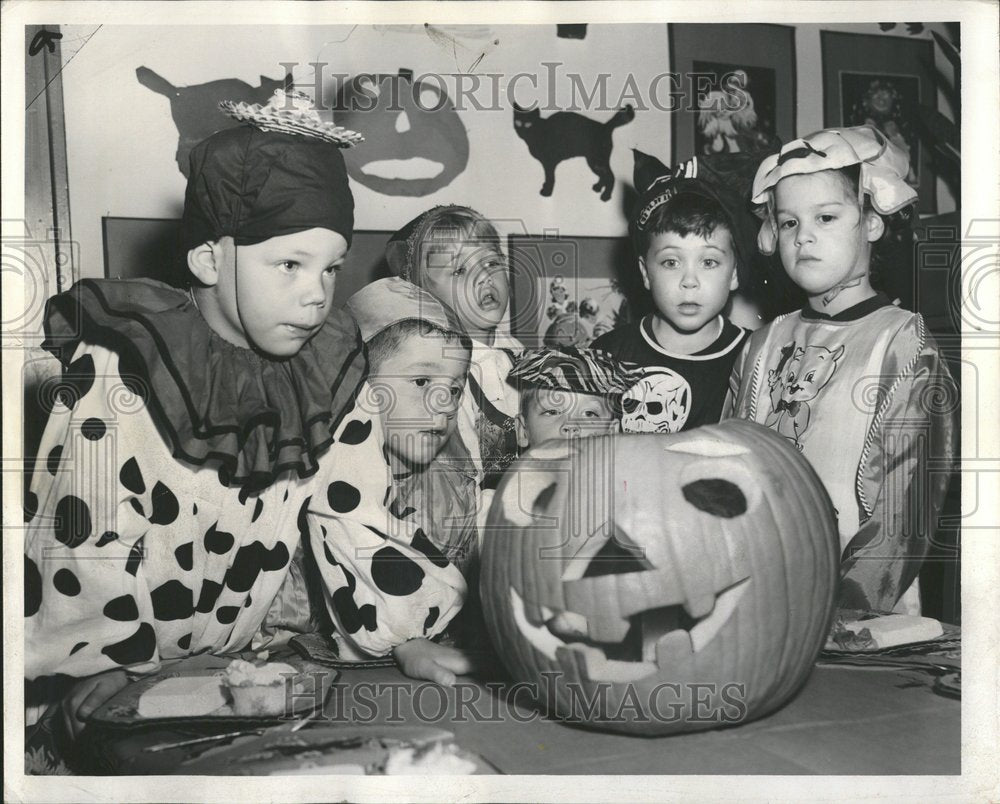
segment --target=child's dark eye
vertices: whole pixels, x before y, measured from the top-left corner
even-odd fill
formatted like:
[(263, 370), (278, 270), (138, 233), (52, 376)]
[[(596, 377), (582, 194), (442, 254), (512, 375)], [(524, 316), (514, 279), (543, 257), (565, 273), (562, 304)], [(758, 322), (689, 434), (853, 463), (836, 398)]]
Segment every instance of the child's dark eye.
[(678, 260), (670, 258), (672, 259), (666, 259), (662, 261), (661, 265), (668, 268), (675, 268), (678, 264)]
[(794, 228), (797, 222), (793, 219), (788, 219), (781, 222), (779, 225), (781, 229), (789, 229)]
[(544, 409), (541, 413), (541, 415), (546, 416), (553, 416), (558, 415), (558, 411), (554, 409)]
[(413, 379), (414, 384), (418, 387), (425, 387), (430, 383), (430, 379), (426, 377), (418, 377)]
[(279, 263), (278, 262), (278, 266), (282, 271), (290, 273), (298, 269), (300, 265), (297, 261), (291, 260), (286, 260)]
[(829, 223), (835, 220), (836, 216), (828, 214), (824, 214), (819, 216), (819, 220), (824, 223)]
[(463, 275), (468, 271), (464, 265), (457, 267), (453, 273), (454, 276), (461, 276)]
[(332, 275), (340, 271), (343, 267), (343, 263), (338, 263), (328, 266), (324, 270), (325, 274)]
[(719, 265), (719, 261), (710, 258), (705, 260), (703, 264), (708, 268), (713, 268)]

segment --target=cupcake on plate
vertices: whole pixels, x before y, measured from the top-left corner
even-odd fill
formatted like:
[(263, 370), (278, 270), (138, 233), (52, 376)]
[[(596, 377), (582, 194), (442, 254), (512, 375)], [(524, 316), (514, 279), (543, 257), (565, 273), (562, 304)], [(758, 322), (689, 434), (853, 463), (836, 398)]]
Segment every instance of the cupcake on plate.
[(299, 672), (291, 665), (281, 662), (269, 663), (259, 666), (245, 660), (235, 659), (228, 666), (223, 676), (224, 683), (232, 698), (232, 708), (235, 715), (249, 717), (274, 716), (285, 714), (286, 706), (286, 680)]

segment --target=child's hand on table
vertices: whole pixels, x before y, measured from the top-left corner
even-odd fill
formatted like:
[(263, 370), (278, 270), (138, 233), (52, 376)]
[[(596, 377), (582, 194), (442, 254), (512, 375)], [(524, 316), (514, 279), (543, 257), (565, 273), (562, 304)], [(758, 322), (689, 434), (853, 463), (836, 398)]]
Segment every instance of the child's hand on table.
[(62, 711), (67, 730), (75, 740), (85, 725), (84, 720), (88, 717), (100, 706), (128, 684), (129, 680), (124, 670), (117, 669), (84, 678), (77, 682), (63, 700)]
[(412, 678), (429, 680), (443, 686), (450, 686), (455, 683), (457, 675), (470, 673), (477, 668), (476, 660), (471, 654), (456, 648), (437, 644), (427, 639), (418, 638), (409, 640), (393, 649), (393, 655), (405, 675)]

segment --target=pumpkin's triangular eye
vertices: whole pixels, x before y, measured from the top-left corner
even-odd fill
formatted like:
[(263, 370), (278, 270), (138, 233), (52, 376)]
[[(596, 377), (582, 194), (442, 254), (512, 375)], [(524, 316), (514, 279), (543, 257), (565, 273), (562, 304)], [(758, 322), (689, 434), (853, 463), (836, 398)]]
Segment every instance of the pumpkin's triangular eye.
[(731, 481), (720, 478), (703, 478), (684, 485), (681, 490), (685, 500), (698, 509), (709, 514), (725, 518), (732, 518), (744, 514), (747, 510), (748, 506), (746, 497), (740, 487)]

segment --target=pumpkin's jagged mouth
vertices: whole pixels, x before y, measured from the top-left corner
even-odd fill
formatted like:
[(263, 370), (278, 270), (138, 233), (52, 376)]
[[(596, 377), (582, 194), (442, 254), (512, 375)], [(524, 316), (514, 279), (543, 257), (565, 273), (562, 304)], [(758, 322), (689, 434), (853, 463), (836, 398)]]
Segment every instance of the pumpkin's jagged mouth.
[(635, 680), (654, 673), (660, 667), (703, 649), (714, 637), (731, 616), (751, 580), (748, 576), (717, 594), (713, 608), (707, 615), (697, 618), (691, 617), (681, 604), (652, 608), (633, 615), (619, 624), (625, 635), (619, 642), (603, 642), (587, 637), (587, 618), (573, 612), (558, 612), (540, 605), (541, 621), (529, 616), (523, 599), (514, 588), (510, 588), (512, 611), (517, 626), (530, 643), (550, 660), (558, 660), (560, 652), (575, 651), (583, 656), (590, 680), (619, 682)]

